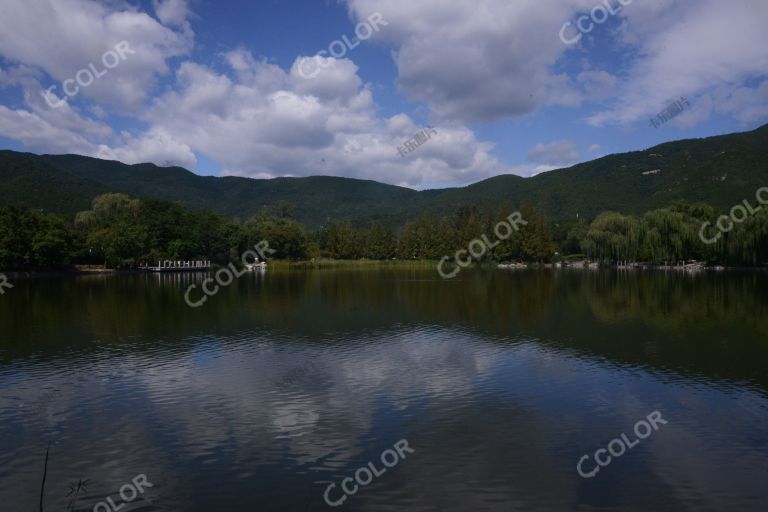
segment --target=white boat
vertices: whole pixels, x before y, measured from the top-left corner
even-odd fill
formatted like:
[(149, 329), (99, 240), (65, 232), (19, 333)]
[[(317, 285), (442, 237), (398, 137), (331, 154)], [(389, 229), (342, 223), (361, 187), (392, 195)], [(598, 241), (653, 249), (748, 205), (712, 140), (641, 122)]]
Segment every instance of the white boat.
[(266, 262), (257, 262), (259, 263), (246, 264), (245, 266), (248, 271), (266, 270), (267, 266)]
[(497, 267), (501, 269), (527, 269), (527, 264), (519, 262), (515, 262), (511, 263), (503, 264), (498, 264)]

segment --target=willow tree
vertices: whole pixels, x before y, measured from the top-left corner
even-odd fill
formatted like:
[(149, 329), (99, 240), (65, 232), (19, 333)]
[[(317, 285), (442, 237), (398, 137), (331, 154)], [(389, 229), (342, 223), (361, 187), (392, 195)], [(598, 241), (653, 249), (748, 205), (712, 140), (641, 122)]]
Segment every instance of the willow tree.
[(618, 261), (635, 260), (639, 252), (641, 233), (640, 224), (635, 217), (613, 212), (603, 212), (591, 224), (582, 243), (582, 249), (584, 253), (593, 258), (603, 261)]
[(674, 211), (670, 209), (660, 209), (645, 214), (642, 219), (643, 229), (643, 242), (641, 254), (642, 259), (655, 262), (669, 262), (693, 259), (695, 252), (694, 247), (697, 243), (698, 237), (698, 227), (691, 219), (686, 217), (683, 213)]
[(768, 211), (763, 209), (750, 216), (741, 224), (734, 223), (734, 227), (722, 236), (726, 261), (746, 265), (760, 265), (768, 262)]

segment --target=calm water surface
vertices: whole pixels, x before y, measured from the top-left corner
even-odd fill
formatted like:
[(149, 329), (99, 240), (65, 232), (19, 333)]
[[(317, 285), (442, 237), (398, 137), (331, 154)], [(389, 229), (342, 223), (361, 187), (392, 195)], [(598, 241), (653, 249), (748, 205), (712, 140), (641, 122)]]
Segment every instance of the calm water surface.
[[(195, 310), (182, 300), (186, 285), (203, 277), (134, 275), (11, 279), (16, 286), (0, 298), (0, 510), (32, 512), (38, 505), (46, 447), (51, 444), (44, 500), (45, 511), (67, 510), (71, 483), (90, 480), (71, 507), (87, 511), (109, 496), (120, 507), (119, 488), (141, 473), (154, 485), (121, 512), (146, 511), (706, 511), (764, 511), (768, 493), (768, 275), (753, 273), (683, 275), (659, 273), (465, 271), (452, 281), (443, 281), (431, 270), (272, 271), (245, 276)], [(329, 484), (336, 483), (330, 498), (342, 498), (341, 482), (372, 461), (381, 468), (381, 453), (403, 438), (414, 452), (334, 509), (322, 497)], [(634, 425), (656, 410), (668, 422), (590, 478), (581, 478), (576, 465), (585, 454), (584, 471), (595, 469), (594, 453), (625, 432), (635, 442)]]

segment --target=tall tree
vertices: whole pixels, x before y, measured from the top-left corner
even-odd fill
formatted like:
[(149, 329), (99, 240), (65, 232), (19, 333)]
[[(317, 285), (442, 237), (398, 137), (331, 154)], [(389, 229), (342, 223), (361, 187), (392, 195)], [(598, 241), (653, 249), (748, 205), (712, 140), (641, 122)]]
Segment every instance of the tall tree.
[(522, 255), (526, 258), (540, 263), (549, 259), (553, 256), (555, 249), (544, 216), (532, 206), (526, 203), (521, 206), (520, 212), (526, 224), (521, 227), (519, 232), (520, 244)]

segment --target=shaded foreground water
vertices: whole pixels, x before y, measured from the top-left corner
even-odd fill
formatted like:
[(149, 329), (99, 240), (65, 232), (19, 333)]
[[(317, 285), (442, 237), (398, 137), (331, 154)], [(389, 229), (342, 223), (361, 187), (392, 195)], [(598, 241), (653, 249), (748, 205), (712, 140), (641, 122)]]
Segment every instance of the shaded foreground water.
[[(37, 511), (46, 446), (51, 443), (44, 502), (45, 511), (64, 511), (71, 502), (70, 484), (90, 480), (72, 505), (75, 510), (103, 510), (108, 496), (120, 507), (119, 489), (142, 473), (152, 485), (121, 511), (170, 511), (484, 511), (690, 511), (764, 510), (768, 487), (768, 275), (751, 273), (686, 275), (658, 273), (465, 271), (455, 280), (442, 281), (433, 270), (270, 271), (241, 278), (197, 309), (188, 308), (182, 296), (188, 284), (203, 277), (138, 275), (16, 279), (12, 290), (0, 297), (0, 510)], [(576, 465), (585, 454), (584, 471), (595, 469), (594, 453), (625, 432), (633, 441), (635, 424), (656, 410), (668, 422), (589, 478), (580, 477)], [(333, 502), (344, 496), (341, 482), (372, 461), (380, 471), (382, 452), (403, 438), (414, 451), (334, 509), (322, 497), (331, 482)]]

